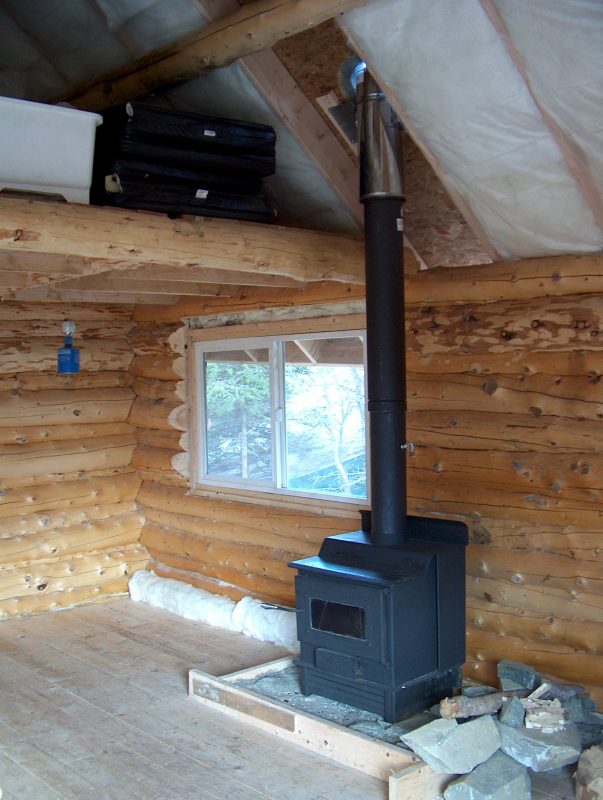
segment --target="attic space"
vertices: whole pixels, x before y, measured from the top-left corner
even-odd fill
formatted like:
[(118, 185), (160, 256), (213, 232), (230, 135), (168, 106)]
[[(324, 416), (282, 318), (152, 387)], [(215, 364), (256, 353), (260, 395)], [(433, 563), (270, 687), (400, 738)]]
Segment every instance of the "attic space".
[(603, 5), (597, 0), (251, 0), (4, 0), (0, 7), (0, 796), (7, 800), (101, 797), (111, 800), (417, 800), (512, 797), (592, 800), (603, 782), (603, 140)]

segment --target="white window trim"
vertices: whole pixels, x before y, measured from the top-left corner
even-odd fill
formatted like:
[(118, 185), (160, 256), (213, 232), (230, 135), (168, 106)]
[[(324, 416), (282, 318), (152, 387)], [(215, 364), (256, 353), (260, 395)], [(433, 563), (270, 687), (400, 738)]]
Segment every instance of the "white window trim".
[[(229, 480), (227, 485), (221, 480), (207, 479), (199, 475), (201, 451), (200, 442), (205, 430), (202, 422), (201, 381), (197, 343), (207, 343), (213, 350), (220, 349), (228, 350), (237, 339), (255, 340), (264, 347), (270, 337), (285, 337), (312, 338), (313, 334), (339, 333), (343, 336), (352, 331), (365, 331), (365, 316), (361, 314), (346, 315), (292, 320), (285, 320), (188, 330), (187, 340), (189, 387), (190, 397), (189, 410), (191, 494), (210, 498), (237, 501), (292, 509), (355, 519), (359, 510), (368, 507), (369, 500), (293, 493), (289, 490), (276, 487), (266, 487), (264, 483), (251, 488), (249, 479), (245, 481), (245, 486), (239, 486), (236, 480)], [(369, 484), (369, 477), (367, 473), (367, 491)], [(367, 456), (367, 472), (369, 460)]]

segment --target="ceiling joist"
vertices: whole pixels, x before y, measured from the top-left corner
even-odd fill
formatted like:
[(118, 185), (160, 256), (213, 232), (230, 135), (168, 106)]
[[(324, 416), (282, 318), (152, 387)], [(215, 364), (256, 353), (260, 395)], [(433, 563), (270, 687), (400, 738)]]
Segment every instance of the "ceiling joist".
[(159, 214), (0, 197), (0, 257), (10, 258), (12, 265), (22, 264), (17, 271), (28, 275), (29, 286), (54, 284), (58, 287), (56, 272), (38, 272), (34, 267), (47, 257), (55, 263), (61, 258), (67, 259), (69, 272), (60, 276), (62, 281), (111, 272), (113, 277), (127, 278), (131, 270), (177, 270), (179, 279), (194, 283), (203, 283), (202, 271), (209, 270), (216, 275), (221, 271), (233, 281), (230, 273), (284, 277), (289, 280), (304, 282), (331, 281), (362, 284), (364, 279), (363, 244), (361, 240), (336, 234), (229, 220), (191, 217), (174, 220)]

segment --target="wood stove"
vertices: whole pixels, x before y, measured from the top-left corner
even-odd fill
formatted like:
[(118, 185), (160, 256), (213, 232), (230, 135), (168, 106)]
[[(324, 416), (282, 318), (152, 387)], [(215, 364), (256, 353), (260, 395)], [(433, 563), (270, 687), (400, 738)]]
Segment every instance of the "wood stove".
[(465, 568), (466, 526), (460, 522), (407, 516), (406, 483), (406, 403), (403, 246), (401, 205), (403, 200), (401, 130), (394, 113), (363, 64), (357, 70), (360, 124), (361, 197), (365, 212), (367, 335), (367, 378), (371, 452), (370, 457), (371, 512), (363, 512), (362, 530), (326, 538), (317, 556), (290, 563), (298, 572), (296, 579), (297, 627), (301, 648), (299, 661), (301, 688), (305, 694), (314, 693), (380, 714), (391, 723), (436, 703), (460, 684), (460, 671), (465, 658)]

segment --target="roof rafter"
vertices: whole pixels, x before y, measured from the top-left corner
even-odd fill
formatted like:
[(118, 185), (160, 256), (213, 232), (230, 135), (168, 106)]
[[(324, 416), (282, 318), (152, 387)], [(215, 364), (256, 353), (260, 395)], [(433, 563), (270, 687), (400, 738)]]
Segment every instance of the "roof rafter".
[(67, 100), (81, 109), (97, 110), (126, 101), (193, 78), (206, 71), (230, 64), (246, 55), (269, 48), (281, 39), (330, 19), (353, 7), (366, 4), (366, 0), (255, 0), (255, 2), (239, 7), (226, 18), (222, 18), (191, 34), (181, 38), (167, 47), (154, 51), (124, 68), (54, 99), (54, 103)]

